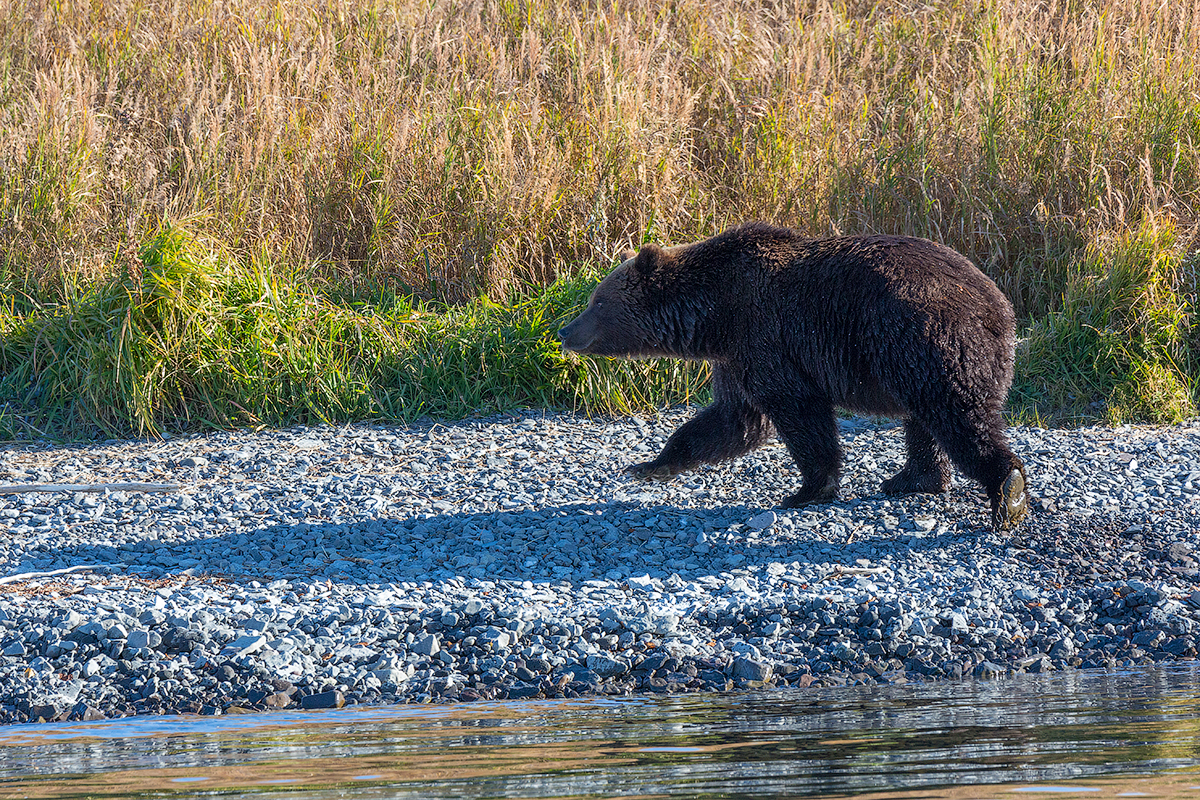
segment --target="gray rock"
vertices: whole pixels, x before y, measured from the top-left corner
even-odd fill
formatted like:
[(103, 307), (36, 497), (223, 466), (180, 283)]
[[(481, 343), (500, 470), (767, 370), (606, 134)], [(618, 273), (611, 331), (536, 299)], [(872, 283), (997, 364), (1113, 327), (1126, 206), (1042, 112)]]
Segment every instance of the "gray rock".
[(400, 684), (406, 681), (411, 676), (407, 671), (399, 669), (389, 668), (374, 670), (372, 674), (382, 683)]
[(611, 657), (604, 655), (589, 655), (586, 660), (587, 668), (603, 678), (607, 678), (624, 674), (630, 670), (630, 663), (624, 659)]
[(973, 674), (977, 677), (984, 679), (992, 679), (1004, 676), (1007, 672), (1006, 668), (1002, 666), (989, 661), (983, 661), (975, 667)]
[(1071, 640), (1067, 639), (1059, 639), (1053, 643), (1048, 652), (1049, 657), (1056, 660), (1066, 659), (1072, 657), (1075, 652), (1075, 647)]
[(478, 638), (479, 643), (489, 647), (495, 650), (505, 650), (513, 639), (508, 630), (503, 630), (493, 627), (488, 627)]
[(339, 690), (333, 690), (305, 696), (301, 700), (301, 706), (305, 709), (317, 709), (342, 708), (345, 704), (345, 695)]
[(733, 663), (733, 678), (750, 681), (766, 681), (770, 679), (773, 669), (771, 664), (745, 657), (737, 657)]
[(858, 655), (856, 649), (850, 644), (846, 642), (839, 642), (834, 645), (830, 653), (832, 657), (841, 661), (849, 662), (857, 660)]
[(1052, 672), (1054, 668), (1049, 657), (1045, 656), (1032, 659), (1026, 668), (1027, 672), (1036, 673)]
[(1134, 635), (1132, 641), (1138, 645), (1150, 649), (1157, 647), (1166, 637), (1162, 630), (1156, 629), (1147, 629)]
[(923, 619), (919, 618), (913, 618), (908, 630), (909, 635), (915, 637), (925, 637), (930, 635), (931, 631), (929, 627)]
[[(138, 622), (148, 627), (153, 627), (161, 624), (166, 620), (166, 616), (160, 611), (156, 609), (145, 609), (138, 617)], [(82, 622), (82, 617), (80, 617), (80, 622), (76, 622), (72, 627), (77, 627)]]
[(233, 658), (239, 658), (256, 652), (263, 648), (267, 644), (267, 640), (265, 636), (257, 635), (246, 635), (237, 638), (222, 650), (222, 655)]
[(151, 632), (144, 629), (136, 629), (130, 632), (125, 640), (128, 647), (136, 649), (141, 648), (146, 648), (151, 646), (150, 642)]
[(424, 656), (431, 657), (435, 655), (439, 652), (440, 648), (438, 637), (434, 634), (427, 634), (414, 642), (410, 649), (414, 653)]
[(756, 530), (763, 530), (769, 528), (777, 522), (778, 517), (775, 511), (766, 511), (756, 515), (749, 520), (748, 526)]

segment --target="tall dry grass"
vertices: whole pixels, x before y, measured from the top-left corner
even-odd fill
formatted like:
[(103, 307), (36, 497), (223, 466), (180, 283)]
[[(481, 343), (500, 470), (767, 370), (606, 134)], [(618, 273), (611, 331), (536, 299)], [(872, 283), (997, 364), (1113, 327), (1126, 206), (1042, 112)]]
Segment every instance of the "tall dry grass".
[(1147, 213), (1167, 215), (1191, 236), (1200, 199), (1200, 4), (999, 0), (945, 3), (629, 1), (587, 2), (340, 0), (90, 0), (0, 0), (0, 260), (10, 282), (45, 291), (67, 274), (93, 276), (137, 267), (130, 257), (164, 219), (184, 219), (239, 252), (307, 266), (344, 287), (388, 282), (454, 301), (548, 281), (581, 262), (605, 262), (616, 248), (646, 240), (685, 241), (752, 217), (794, 225), (812, 234), (894, 230), (943, 240), (982, 263), (1028, 315), (1055, 309), (1072, 253), (1100, 235), (1137, 228)]

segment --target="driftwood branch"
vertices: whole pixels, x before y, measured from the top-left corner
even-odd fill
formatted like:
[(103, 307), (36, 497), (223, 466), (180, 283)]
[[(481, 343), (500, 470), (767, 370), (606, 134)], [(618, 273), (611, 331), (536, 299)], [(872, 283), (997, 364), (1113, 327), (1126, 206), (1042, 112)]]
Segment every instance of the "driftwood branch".
[(97, 564), (99, 565), (78, 565), (61, 569), (41, 572), (29, 572), (16, 574), (0, 577), (0, 585), (15, 582), (38, 578), (50, 577), (79, 571), (112, 569), (111, 565)]
[(156, 483), (134, 483), (68, 484), (28, 484), (0, 485), (0, 494), (16, 494), (34, 492), (98, 492), (111, 491), (140, 492), (168, 492), (179, 491), (182, 487), (178, 484)]
[(880, 575), (890, 571), (889, 567), (844, 567), (839, 565), (834, 567), (832, 571), (818, 579), (818, 582), (833, 580), (843, 577), (852, 576)]

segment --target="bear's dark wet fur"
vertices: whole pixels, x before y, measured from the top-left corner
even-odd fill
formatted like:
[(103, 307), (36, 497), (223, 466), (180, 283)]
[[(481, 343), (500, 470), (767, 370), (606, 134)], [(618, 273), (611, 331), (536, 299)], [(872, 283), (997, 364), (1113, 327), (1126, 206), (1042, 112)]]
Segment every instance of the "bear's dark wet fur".
[(804, 484), (783, 502), (787, 508), (835, 499), (842, 461), (834, 408), (903, 418), (909, 459), (901, 471), (881, 484), (884, 493), (941, 492), (948, 488), (950, 462), (986, 488), (997, 528), (1013, 527), (1027, 510), (1024, 466), (1007, 445), (1001, 412), (1012, 379), (1016, 322), (1010, 303), (991, 280), (959, 253), (928, 240), (895, 236), (867, 236), (810, 240), (789, 229), (751, 222), (697, 243), (665, 249), (649, 244), (614, 270), (595, 290), (587, 309), (560, 332), (564, 348), (582, 353), (626, 357), (667, 356), (706, 360), (711, 364), (714, 402), (675, 432), (655, 460), (629, 468), (637, 476), (663, 479), (706, 462), (717, 462), (746, 453), (776, 431), (801, 469)]

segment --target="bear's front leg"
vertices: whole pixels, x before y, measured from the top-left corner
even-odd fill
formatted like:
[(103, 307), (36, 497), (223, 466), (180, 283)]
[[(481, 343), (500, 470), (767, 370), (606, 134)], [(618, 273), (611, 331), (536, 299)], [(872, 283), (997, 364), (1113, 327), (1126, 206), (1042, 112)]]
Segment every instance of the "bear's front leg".
[(816, 503), (830, 502), (836, 499), (839, 490), (842, 456), (838, 440), (835, 412), (831, 403), (817, 398), (805, 398), (801, 400), (782, 401), (767, 412), (776, 429), (801, 471), (804, 481), (800, 490), (786, 498), (781, 505), (785, 508), (796, 508)]
[(770, 424), (763, 414), (752, 407), (719, 367), (713, 367), (713, 380), (715, 401), (673, 433), (656, 459), (627, 467), (626, 472), (640, 479), (667, 480), (677, 474), (694, 468), (702, 463), (715, 463), (742, 455), (760, 444), (770, 432)]

